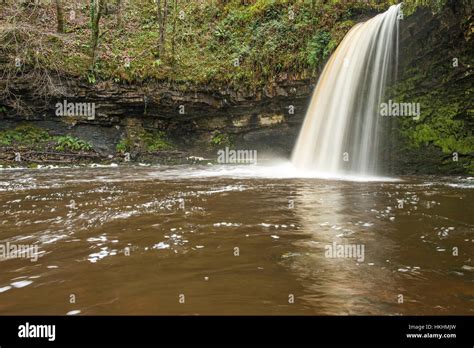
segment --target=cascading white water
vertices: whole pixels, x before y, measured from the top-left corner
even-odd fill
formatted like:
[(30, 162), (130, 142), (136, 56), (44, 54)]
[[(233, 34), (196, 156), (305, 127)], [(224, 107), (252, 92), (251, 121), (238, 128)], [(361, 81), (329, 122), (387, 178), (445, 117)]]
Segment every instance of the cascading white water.
[(316, 87), (293, 153), (292, 162), (299, 169), (338, 174), (342, 172), (351, 172), (363, 175), (376, 174), (379, 143), (379, 107), (387, 82), (395, 71), (398, 49), (398, 19), (401, 4), (392, 6), (385, 12), (363, 23), (359, 23), (350, 30), (328, 61), (320, 77)]

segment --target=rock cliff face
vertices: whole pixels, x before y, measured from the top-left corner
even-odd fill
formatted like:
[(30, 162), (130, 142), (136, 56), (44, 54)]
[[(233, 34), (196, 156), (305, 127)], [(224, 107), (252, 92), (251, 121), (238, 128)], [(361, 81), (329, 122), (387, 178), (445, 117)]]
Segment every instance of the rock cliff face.
[(472, 132), (474, 128), (474, 104), (472, 96), (473, 88), (474, 47), (473, 42), (474, 35), (473, 8), (472, 1), (451, 1), (435, 16), (428, 10), (419, 10), (405, 20), (400, 28), (399, 80), (394, 87), (394, 96), (399, 102), (420, 102), (421, 114), (420, 120), (416, 121), (409, 119), (395, 120), (392, 145), (392, 162), (401, 173), (456, 174), (474, 172), (474, 140)]
[[(90, 142), (96, 150), (104, 154), (114, 153), (117, 142), (132, 128), (164, 130), (179, 149), (195, 156), (213, 155), (209, 148), (209, 141), (215, 133), (230, 135), (235, 146), (244, 149), (257, 149), (260, 157), (270, 155), (289, 157), (306, 112), (317, 77), (306, 79), (283, 73), (279, 78), (260, 90), (235, 90), (222, 86), (218, 88), (172, 84), (164, 82), (150, 82), (139, 85), (121, 85), (110, 82), (103, 82), (92, 85), (75, 78), (53, 75), (55, 90), (47, 100), (38, 96), (34, 85), (26, 78), (19, 75), (11, 82), (13, 91), (30, 110), (19, 113), (7, 108), (7, 112), (1, 113), (0, 129), (10, 127), (25, 120), (33, 121), (36, 125), (49, 129), (55, 134), (72, 134)], [(473, 120), (468, 111), (472, 106), (467, 90), (472, 90), (472, 39), (467, 34), (472, 32), (472, 4), (454, 2), (441, 13), (434, 16), (429, 10), (420, 10), (405, 19), (401, 26), (400, 39), (400, 83), (412, 81), (415, 73), (418, 78), (415, 84), (398, 92), (411, 102), (418, 96), (427, 94), (434, 89), (443, 90), (453, 88), (453, 92), (441, 96), (449, 104), (453, 102), (451, 98), (457, 93), (456, 102), (462, 106), (456, 110), (456, 117), (464, 120), (472, 133)], [(386, 170), (397, 173), (458, 173), (467, 172), (466, 166), (448, 162), (451, 154), (444, 153), (431, 143), (427, 142), (416, 148), (409, 146), (410, 138), (406, 131), (401, 136), (399, 130), (414, 131), (417, 125), (394, 121), (390, 135), (391, 140), (388, 152)], [(96, 115), (93, 120), (64, 118), (56, 115), (56, 103), (65, 101), (96, 104)], [(451, 64), (452, 57), (463, 57), (459, 69), (449, 73), (437, 67)], [(460, 154), (464, 165), (473, 155)], [(428, 117), (421, 122), (430, 122)]]
[[(0, 127), (6, 128), (25, 120), (34, 121), (38, 126), (48, 128), (57, 134), (68, 133), (90, 141), (99, 152), (110, 153), (115, 151), (115, 146), (127, 131), (127, 127), (164, 130), (180, 149), (198, 155), (205, 150), (213, 133), (218, 132), (230, 135), (235, 145), (281, 155), (289, 155), (305, 113), (308, 101), (315, 81), (300, 79), (283, 75), (280, 80), (270, 84), (258, 91), (238, 91), (225, 88), (212, 89), (202, 86), (181, 86), (164, 83), (152, 82), (142, 85), (121, 85), (105, 82), (94, 85), (87, 84), (77, 80), (55, 77), (58, 93), (50, 97), (47, 102), (36, 96), (34, 87), (20, 77), (15, 82), (14, 91), (31, 110), (25, 114), (10, 112), (4, 115)], [(94, 121), (83, 118), (73, 119), (56, 115), (56, 104), (65, 101), (83, 103), (95, 103), (96, 115)]]

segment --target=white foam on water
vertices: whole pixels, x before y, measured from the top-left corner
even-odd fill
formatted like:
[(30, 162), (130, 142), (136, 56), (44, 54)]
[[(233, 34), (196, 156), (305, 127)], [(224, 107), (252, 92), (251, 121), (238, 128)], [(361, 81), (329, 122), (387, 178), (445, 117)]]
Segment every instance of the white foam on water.
[(169, 170), (166, 176), (160, 175), (160, 172), (155, 173), (156, 176), (164, 178), (164, 176), (181, 177), (190, 179), (195, 178), (224, 177), (235, 178), (258, 179), (315, 179), (334, 180), (360, 182), (393, 182), (400, 181), (400, 179), (390, 177), (336, 173), (324, 172), (313, 170), (301, 170), (289, 162), (266, 166), (260, 165), (230, 165), (210, 166), (198, 168), (191, 170), (171, 170), (175, 176)]

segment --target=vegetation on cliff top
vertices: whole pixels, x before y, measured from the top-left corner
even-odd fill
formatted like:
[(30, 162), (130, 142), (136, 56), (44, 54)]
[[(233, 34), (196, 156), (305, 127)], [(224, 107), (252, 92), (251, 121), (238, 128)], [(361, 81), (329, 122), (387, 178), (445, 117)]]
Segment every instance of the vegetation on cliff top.
[[(12, 63), (18, 58), (22, 66), (44, 67), (58, 73), (82, 77), (93, 83), (100, 79), (134, 83), (152, 79), (185, 83), (242, 86), (256, 86), (265, 84), (285, 73), (303, 77), (314, 76), (343, 37), (356, 21), (370, 16), (385, 9), (396, 1), (339, 1), (241, 0), (219, 1), (215, 0), (187, 1), (170, 0), (166, 1), (139, 0), (135, 1), (97, 0), (69, 2), (62, 1), (61, 11), (57, 14), (55, 5), (50, 1), (20, 1), (10, 1), (0, 12), (0, 50), (4, 52)], [(412, 11), (414, 7), (429, 3), (436, 9), (443, 0), (422, 1), (408, 0), (407, 10)], [(50, 19), (63, 18), (59, 23)], [(102, 9), (99, 17), (97, 7)]]

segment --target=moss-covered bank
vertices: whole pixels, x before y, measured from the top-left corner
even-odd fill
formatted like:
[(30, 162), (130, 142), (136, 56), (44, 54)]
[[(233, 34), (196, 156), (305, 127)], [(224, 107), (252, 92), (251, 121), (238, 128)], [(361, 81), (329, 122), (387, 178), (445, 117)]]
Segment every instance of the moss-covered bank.
[(412, 172), (474, 173), (474, 82), (474, 28), (473, 15), (474, 5), (469, 1), (449, 1), (444, 5), (438, 7), (435, 14), (422, 8), (415, 11), (406, 18), (401, 34), (403, 44), (401, 45), (399, 78), (392, 91), (393, 99), (400, 102), (420, 103), (420, 118), (415, 120), (411, 118), (402, 118), (397, 122), (400, 139), (396, 143), (399, 148), (395, 150), (401, 166), (410, 167)]

